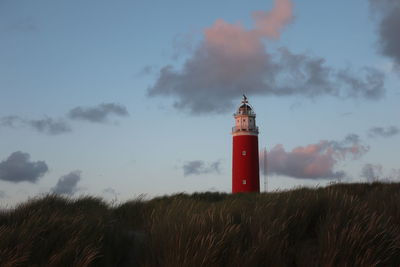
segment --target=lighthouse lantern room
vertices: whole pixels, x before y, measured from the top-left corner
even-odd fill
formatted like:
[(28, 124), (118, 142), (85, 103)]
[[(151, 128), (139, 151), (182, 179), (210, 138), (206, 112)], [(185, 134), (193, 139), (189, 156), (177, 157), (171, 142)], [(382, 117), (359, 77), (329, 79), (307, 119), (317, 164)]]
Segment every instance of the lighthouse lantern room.
[(256, 115), (253, 108), (248, 102), (247, 97), (243, 94), (243, 99), (234, 116), (235, 120), (235, 125), (232, 129), (233, 141), (232, 181), (232, 193), (253, 192), (260, 192), (259, 171), (258, 137), (258, 128), (256, 125)]

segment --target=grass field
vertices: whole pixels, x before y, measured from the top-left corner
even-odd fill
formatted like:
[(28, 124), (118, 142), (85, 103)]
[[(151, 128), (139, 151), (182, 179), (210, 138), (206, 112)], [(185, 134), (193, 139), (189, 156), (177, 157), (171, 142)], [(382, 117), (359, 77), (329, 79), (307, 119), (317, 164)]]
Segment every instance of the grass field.
[(18, 205), (14, 209), (0, 210), (0, 266), (175, 266), (366, 266), (400, 266), (400, 184), (374, 184), (336, 184), (325, 188), (309, 189), (302, 188), (290, 191), (261, 194), (239, 194), (235, 195), (216, 193), (179, 194), (147, 200), (132, 200), (119, 205), (110, 205), (98, 198), (84, 197), (73, 199), (52, 195), (43, 196)]

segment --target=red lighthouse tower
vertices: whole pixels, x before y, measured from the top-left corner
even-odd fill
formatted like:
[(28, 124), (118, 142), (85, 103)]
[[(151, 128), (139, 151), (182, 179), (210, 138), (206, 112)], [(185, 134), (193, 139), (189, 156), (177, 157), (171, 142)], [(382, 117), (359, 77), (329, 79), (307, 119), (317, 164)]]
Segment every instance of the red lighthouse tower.
[(235, 121), (235, 126), (232, 130), (233, 140), (233, 150), (232, 173), (232, 193), (251, 192), (260, 192), (259, 171), (258, 133), (258, 128), (255, 121), (256, 115), (253, 109), (248, 102), (247, 97), (243, 94), (243, 99), (239, 107), (234, 115)]

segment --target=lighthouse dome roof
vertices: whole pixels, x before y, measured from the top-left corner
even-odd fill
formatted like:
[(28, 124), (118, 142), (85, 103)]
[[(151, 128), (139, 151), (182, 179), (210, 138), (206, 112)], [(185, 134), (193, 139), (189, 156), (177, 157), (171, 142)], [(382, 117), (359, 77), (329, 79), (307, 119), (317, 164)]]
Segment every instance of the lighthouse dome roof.
[(253, 110), (251, 106), (247, 103), (244, 103), (240, 105), (239, 109), (246, 110)]
[(255, 113), (253, 107), (249, 104), (246, 96), (244, 94), (243, 97), (242, 101), (235, 114), (236, 115), (255, 115)]

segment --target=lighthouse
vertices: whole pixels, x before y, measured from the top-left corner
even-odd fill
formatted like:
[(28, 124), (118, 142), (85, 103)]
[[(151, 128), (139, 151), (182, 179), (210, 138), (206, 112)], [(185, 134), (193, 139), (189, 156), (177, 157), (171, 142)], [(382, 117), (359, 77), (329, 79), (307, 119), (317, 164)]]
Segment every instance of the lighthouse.
[(256, 115), (253, 108), (248, 102), (247, 97), (243, 94), (243, 99), (234, 116), (235, 120), (235, 125), (232, 129), (233, 140), (232, 169), (232, 193), (253, 192), (260, 192), (259, 169), (258, 135), (258, 128), (256, 125)]

